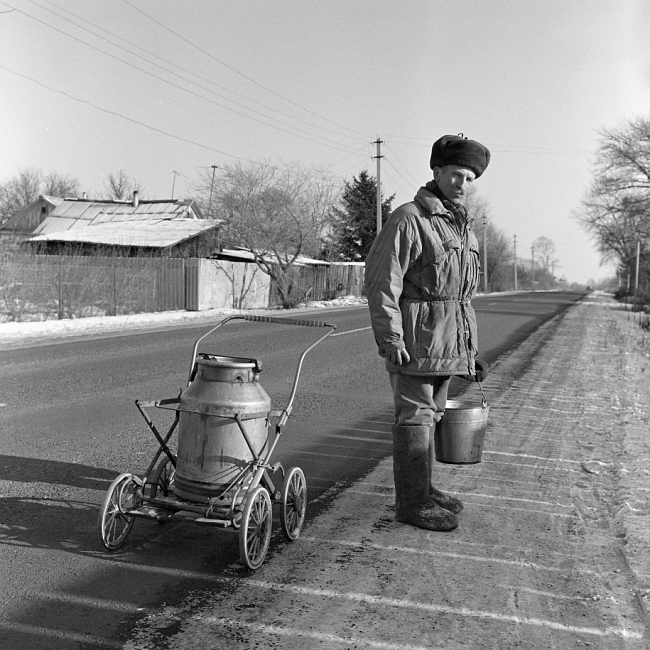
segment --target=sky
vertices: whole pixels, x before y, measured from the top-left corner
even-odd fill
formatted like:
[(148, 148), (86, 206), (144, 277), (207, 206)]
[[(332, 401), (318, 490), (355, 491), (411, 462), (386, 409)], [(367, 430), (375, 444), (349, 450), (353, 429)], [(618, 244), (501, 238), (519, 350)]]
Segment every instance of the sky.
[(0, 8), (0, 183), (28, 168), (74, 176), (90, 199), (103, 191), (109, 174), (122, 170), (142, 184), (144, 198), (182, 198), (211, 166), (265, 162), (294, 162), (321, 168), (348, 182), (362, 171), (377, 174), (376, 141), (381, 140), (380, 178), (384, 197), (395, 194), (393, 207), (412, 199), (418, 188), (432, 178), (428, 160), (432, 143), (441, 135), (461, 133), (486, 145), (492, 153), (491, 164), (475, 186), (489, 204), (491, 222), (517, 245), (517, 257), (530, 259), (533, 240), (546, 236), (556, 245), (556, 276), (571, 282), (590, 283), (614, 275), (574, 216), (590, 184), (600, 130), (615, 128), (636, 117), (650, 114), (650, 0), (465, 0), (461, 2), (430, 0), (191, 0), (2, 0)]

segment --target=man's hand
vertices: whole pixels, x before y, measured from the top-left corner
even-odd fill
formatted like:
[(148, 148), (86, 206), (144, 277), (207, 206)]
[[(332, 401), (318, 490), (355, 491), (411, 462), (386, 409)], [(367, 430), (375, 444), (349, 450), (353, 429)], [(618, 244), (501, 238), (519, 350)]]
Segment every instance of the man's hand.
[(475, 361), (475, 375), (462, 375), (461, 377), (467, 381), (476, 382), (483, 382), (487, 378), (489, 371), (489, 365), (485, 362), (476, 358)]
[(389, 355), (389, 358), (392, 363), (399, 366), (400, 365), (408, 363), (410, 360), (410, 356), (406, 350), (407, 349), (402, 349), (394, 352)]

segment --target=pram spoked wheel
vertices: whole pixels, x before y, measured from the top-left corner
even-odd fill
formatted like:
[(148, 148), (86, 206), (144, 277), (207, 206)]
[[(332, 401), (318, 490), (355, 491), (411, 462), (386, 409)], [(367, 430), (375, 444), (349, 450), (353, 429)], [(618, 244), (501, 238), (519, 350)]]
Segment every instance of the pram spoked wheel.
[(157, 496), (169, 496), (172, 492), (172, 488), (175, 475), (175, 467), (170, 461), (169, 456), (163, 456), (157, 465), (152, 476), (149, 489), (149, 495), (152, 499)]
[(307, 500), (307, 489), (305, 477), (303, 471), (297, 467), (291, 467), (284, 478), (281, 492), (280, 519), (282, 530), (287, 539), (291, 541), (295, 540), (299, 535), (305, 519)]
[(258, 485), (247, 496), (243, 510), (239, 532), (239, 544), (241, 561), (250, 569), (255, 570), (260, 567), (264, 560), (269, 547), (272, 527), (272, 509), (270, 496), (263, 486)]
[(123, 544), (131, 530), (135, 519), (127, 513), (139, 507), (142, 499), (141, 487), (132, 474), (124, 473), (117, 477), (113, 482), (107, 492), (100, 508), (97, 525), (98, 535), (105, 547), (110, 550), (115, 550)]

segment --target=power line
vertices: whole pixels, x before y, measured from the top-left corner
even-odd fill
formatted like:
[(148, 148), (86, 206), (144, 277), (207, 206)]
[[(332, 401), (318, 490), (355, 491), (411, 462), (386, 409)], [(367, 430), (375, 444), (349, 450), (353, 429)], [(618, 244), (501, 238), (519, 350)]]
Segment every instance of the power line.
[[(339, 172), (338, 173), (341, 177), (349, 171), (354, 168), (359, 168), (359, 163), (354, 163), (354, 164)], [(362, 166), (362, 170), (368, 171), (367, 166), (367, 162), (366, 164)]]
[[(500, 149), (500, 153), (519, 153), (542, 154), (550, 154), (589, 155), (593, 153), (592, 151), (573, 149), (563, 149), (557, 148), (539, 147), (528, 145), (501, 144), (486, 142), (485, 145), (494, 150)], [(420, 147), (425, 146), (430, 147), (435, 139), (404, 135), (386, 135), (401, 146), (416, 146)], [(414, 140), (413, 142), (404, 141), (400, 142), (398, 141), (407, 139)], [(516, 151), (508, 151), (512, 149)]]
[(196, 49), (216, 62), (234, 72), (257, 86), (299, 109), (322, 120), (356, 134), (362, 137), (368, 137), (364, 134), (353, 130), (348, 127), (341, 125), (302, 106), (267, 87), (217, 58), (188, 39), (187, 39), (154, 18), (127, 0), (123, 0), (123, 2), (149, 19), (187, 44)]
[[(239, 112), (232, 108), (211, 100), (177, 84), (165, 79), (121, 58), (85, 41), (39, 19), (19, 9), (15, 9), (20, 13), (27, 17), (60, 33), (88, 47), (150, 76), (191, 95), (220, 107), (257, 122), (288, 134), (323, 146), (327, 146), (342, 151), (350, 151), (344, 148), (340, 144), (320, 136), (325, 142), (321, 142), (301, 135), (273, 125), (248, 115)], [(245, 107), (248, 111), (259, 112), (249, 108)], [(279, 121), (267, 116), (263, 116), (274, 121)], [(295, 127), (290, 127), (303, 132), (308, 133)], [(327, 145), (326, 142), (329, 142), (336, 146)], [(207, 89), (203, 88), (209, 92), (214, 92)]]
[[(390, 158), (386, 158), (386, 161), (407, 185), (411, 185), (411, 184), (392, 163), (389, 159)], [(400, 186), (400, 189), (405, 189)]]
[[(266, 105), (242, 94), (231, 90), (209, 79), (152, 52), (96, 24), (47, 0), (42, 0), (49, 4), (98, 30), (105, 33), (150, 56), (227, 92), (259, 106), (293, 120), (297, 120), (312, 127), (330, 132), (339, 136), (349, 138), (349, 135), (344, 135), (339, 131), (320, 126), (296, 116)], [(254, 110), (199, 84), (187, 78), (177, 74), (105, 38), (99, 34), (93, 32), (32, 0), (27, 0), (36, 6), (60, 18), (126, 52), (131, 55), (136, 56), (144, 61), (199, 87), (221, 98), (247, 110)], [(275, 119), (256, 111), (259, 114), (270, 119)]]
[(392, 162), (388, 157), (386, 160), (406, 183), (410, 185), (412, 182), (419, 186), (421, 182), (412, 177), (410, 173), (404, 164), (399, 160), (395, 154), (393, 149), (386, 144), (386, 148), (390, 150), (392, 155), (402, 166), (406, 172), (411, 177), (412, 181), (407, 180), (399, 170)]
[[(207, 151), (220, 154), (236, 160), (260, 166), (265, 164), (227, 152), (206, 145), (163, 130), (117, 112), (102, 107), (84, 99), (81, 99), (65, 91), (51, 87), (34, 78), (11, 69), (0, 63), (0, 68), (16, 76), (27, 80), (49, 91), (62, 95), (71, 100), (91, 107), (103, 113), (119, 118), (157, 133), (191, 145), (199, 147)], [(347, 170), (342, 171), (338, 174), (342, 176)], [(276, 169), (280, 169), (272, 165), (267, 166)]]
[(327, 166), (326, 169), (328, 170), (337, 165), (341, 163), (351, 157), (355, 155), (358, 155), (362, 150), (367, 148), (368, 144), (366, 144), (358, 149), (354, 152), (335, 162)]
[(74, 96), (67, 92), (56, 88), (53, 88), (29, 76), (15, 71), (0, 63), (0, 68), (17, 76), (28, 80), (36, 84), (49, 91), (60, 94), (72, 100), (89, 106), (104, 113), (115, 116), (153, 131), (180, 141), (200, 147), (214, 153), (218, 153), (239, 160), (255, 164), (259, 164), (254, 161), (222, 151), (195, 141), (190, 140), (155, 127), (108, 109), (106, 109), (91, 102)]
[[(413, 189), (406, 189), (402, 186), (400, 182), (393, 177), (392, 176), (387, 169), (384, 169), (384, 174), (392, 181), (394, 185), (406, 194), (409, 195), (409, 194), (413, 194)], [(392, 167), (394, 169), (395, 169), (393, 165)]]

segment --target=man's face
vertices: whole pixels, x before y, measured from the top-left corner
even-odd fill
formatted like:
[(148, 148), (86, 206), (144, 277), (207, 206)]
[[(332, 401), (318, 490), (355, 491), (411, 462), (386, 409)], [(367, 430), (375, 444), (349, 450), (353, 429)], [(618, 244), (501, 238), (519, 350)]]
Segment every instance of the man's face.
[(453, 204), (463, 204), (468, 190), (470, 186), (475, 179), (475, 172), (467, 168), (454, 165), (446, 165), (445, 167), (434, 167), (434, 178), (443, 195)]

